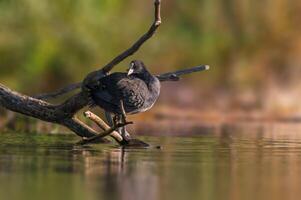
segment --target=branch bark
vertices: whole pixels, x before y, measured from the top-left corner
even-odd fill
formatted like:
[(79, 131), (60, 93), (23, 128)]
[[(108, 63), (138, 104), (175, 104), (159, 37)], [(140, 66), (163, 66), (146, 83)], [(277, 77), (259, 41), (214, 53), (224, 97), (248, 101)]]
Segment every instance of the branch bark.
[(41, 100), (37, 99), (24, 95), (12, 90), (1, 84), (0, 85), (0, 106), (1, 106), (9, 110), (23, 114), (27, 116), (36, 118), (44, 121), (49, 122), (60, 124), (68, 128), (74, 132), (81, 137), (91, 137), (96, 135), (98, 133), (86, 125), (74, 116), (76, 112), (84, 107), (89, 103), (89, 99), (88, 95), (83, 92), (78, 93), (61, 104), (57, 105), (54, 105)]
[(63, 95), (72, 91), (80, 88), (82, 83), (80, 82), (78, 83), (74, 83), (66, 86), (54, 92), (48, 93), (39, 94), (32, 97), (42, 100), (49, 99), (53, 99)]
[[(107, 124), (99, 117), (90, 111), (86, 111), (84, 114), (84, 116), (94, 122), (99, 127), (104, 131), (106, 131), (110, 129), (111, 127)], [(116, 131), (115, 130), (111, 132), (110, 135), (113, 139), (119, 143), (122, 143), (123, 139), (120, 134)]]
[(209, 65), (202, 65), (194, 67), (188, 69), (178, 70), (179, 71), (170, 72), (158, 75), (157, 76), (157, 77), (161, 82), (166, 81), (178, 81), (180, 80), (180, 76), (185, 75), (192, 73), (198, 72), (206, 70), (209, 70)]
[(137, 139), (131, 139), (127, 141), (124, 140), (121, 136), (116, 130), (118, 127), (118, 125), (116, 126), (111, 127), (106, 124), (102, 119), (93, 113), (89, 111), (86, 111), (84, 114), (85, 117), (91, 120), (99, 126), (104, 132), (90, 138), (84, 139), (77, 143), (81, 145), (96, 142), (98, 142), (100, 138), (102, 138), (108, 135), (109, 135), (117, 142), (124, 147), (129, 148), (145, 148), (149, 147), (149, 144)]

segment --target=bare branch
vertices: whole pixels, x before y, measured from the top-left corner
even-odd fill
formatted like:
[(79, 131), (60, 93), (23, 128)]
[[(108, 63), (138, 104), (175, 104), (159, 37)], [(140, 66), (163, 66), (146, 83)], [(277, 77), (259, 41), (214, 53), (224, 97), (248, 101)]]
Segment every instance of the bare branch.
[(19, 113), (45, 121), (59, 124), (64, 126), (68, 128), (79, 136), (84, 138), (84, 143), (90, 142), (96, 140), (102, 142), (110, 142), (104, 137), (110, 134), (119, 144), (128, 147), (146, 147), (149, 145), (141, 141), (136, 139), (132, 139), (128, 141), (124, 141), (120, 135), (115, 130), (128, 124), (119, 124), (111, 128), (103, 122), (100, 118), (98, 120), (95, 116), (93, 121), (96, 121), (103, 129), (107, 129), (103, 133), (99, 134), (93, 129), (82, 122), (74, 116), (77, 111), (85, 106), (89, 103), (89, 99), (88, 95), (83, 92), (77, 94), (70, 98), (62, 104), (58, 105), (54, 105), (41, 100), (30, 97), (13, 91), (1, 84), (0, 85), (0, 105), (9, 110)]
[[(83, 138), (88, 138), (93, 137), (99, 133), (95, 131), (95, 130), (85, 124), (81, 121), (75, 117), (70, 119), (69, 118), (64, 120), (61, 124), (65, 126), (75, 133), (79, 136)], [(104, 142), (108, 142), (109, 140), (103, 138), (102, 141)]]
[(74, 83), (69, 85), (65, 87), (60, 89), (57, 91), (50, 93), (46, 93), (40, 94), (33, 96), (34, 98), (44, 100), (48, 99), (52, 99), (63, 95), (69, 92), (79, 88), (81, 87), (81, 82), (77, 83)]
[(114, 125), (111, 127), (108, 126), (103, 120), (93, 113), (89, 111), (86, 111), (84, 114), (87, 118), (95, 122), (98, 126), (104, 130), (105, 131), (101, 133), (89, 138), (84, 139), (77, 144), (85, 144), (94, 142), (109, 135), (110, 135), (120, 144), (122, 144), (123, 140), (123, 139), (119, 133), (115, 131), (117, 130), (117, 129), (127, 125), (132, 123), (130, 122), (124, 124), (120, 124)]
[(105, 131), (99, 135), (81, 141), (77, 144), (85, 144), (93, 142), (98, 140), (98, 138), (103, 137), (109, 134), (110, 134), (110, 136), (114, 138), (118, 143), (124, 147), (129, 148), (146, 148), (150, 145), (138, 139), (130, 139), (126, 141), (124, 140), (118, 132), (114, 130), (114, 127), (110, 128), (103, 120), (93, 113), (89, 111), (87, 111), (84, 113), (85, 117), (86, 117), (96, 123), (99, 127)]
[(126, 126), (124, 125), (120, 125), (118, 126), (114, 126), (108, 129), (101, 133), (91, 137), (83, 139), (83, 140), (76, 144), (81, 144), (81, 145), (83, 144), (92, 143), (96, 141), (100, 141), (98, 140), (102, 139), (107, 136), (114, 132), (119, 128), (123, 126)]
[[(95, 123), (104, 131), (106, 131), (110, 129), (111, 127), (105, 123), (102, 119), (90, 111), (86, 111), (84, 114), (85, 117), (89, 119)], [(112, 131), (114, 132), (110, 133), (110, 136), (116, 140), (116, 141), (120, 143), (121, 141), (122, 143), (123, 138), (121, 136), (117, 131)]]
[(70, 98), (62, 104), (58, 105), (54, 105), (41, 100), (30, 97), (11, 90), (4, 85), (0, 84), (0, 105), (9, 110), (23, 114), (32, 117), (45, 121), (60, 124), (65, 126), (74, 132), (78, 135), (82, 137), (91, 137), (97, 134), (94, 130), (87, 126), (77, 119), (74, 116), (77, 111), (84, 107), (89, 103), (89, 99), (88, 95), (83, 92), (77, 94)]
[(130, 48), (126, 50), (116, 57), (102, 68), (101, 71), (103, 71), (103, 73), (107, 73), (112, 70), (113, 67), (118, 64), (122, 61), (128, 57), (132, 55), (137, 51), (138, 51), (141, 46), (150, 38), (152, 37), (161, 23), (161, 17), (160, 13), (161, 7), (160, 9), (161, 4), (161, 0), (156, 0), (154, 1), (155, 11), (155, 19), (149, 30), (134, 43)]
[(205, 70), (209, 70), (210, 67), (207, 65), (201, 65), (199, 66), (193, 67), (188, 69), (178, 70), (179, 71), (170, 72), (158, 75), (157, 76), (157, 77), (161, 82), (166, 81), (176, 81), (180, 80), (180, 76), (185, 75), (196, 72), (204, 71)]

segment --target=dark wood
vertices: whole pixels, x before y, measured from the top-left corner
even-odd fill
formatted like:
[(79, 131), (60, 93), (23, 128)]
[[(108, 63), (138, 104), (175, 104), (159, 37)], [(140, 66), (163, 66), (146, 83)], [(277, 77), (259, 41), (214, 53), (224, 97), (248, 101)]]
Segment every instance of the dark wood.
[[(119, 128), (128, 124), (130, 123), (126, 123), (126, 124), (113, 125), (113, 126), (101, 133), (91, 137), (83, 139), (83, 140), (77, 143), (77, 144), (81, 144), (81, 145), (85, 144), (98, 142), (105, 137), (111, 134), (117, 130)], [(124, 140), (120, 140), (122, 141), (118, 143), (120, 143)]]
[(97, 134), (97, 132), (85, 125), (80, 121), (74, 117), (75, 113), (87, 105), (89, 101), (88, 97), (85, 93), (81, 92), (68, 99), (68, 100), (58, 105), (54, 105), (47, 102), (24, 95), (12, 90), (1, 84), (0, 85), (0, 106), (12, 111), (23, 114), (27, 116), (36, 118), (45, 121), (59, 124), (63, 125), (71, 130), (81, 137), (89, 137), (93, 136)]
[(170, 72), (158, 75), (157, 76), (157, 77), (161, 82), (166, 81), (178, 81), (180, 80), (180, 76), (186, 75), (192, 73), (203, 71), (205, 70), (209, 70), (209, 66), (207, 65), (201, 65), (199, 66), (193, 67), (188, 69), (178, 70), (179, 71)]
[(75, 90), (80, 88), (82, 83), (80, 82), (78, 83), (74, 83), (66, 86), (54, 92), (48, 93), (39, 94), (32, 97), (43, 100), (56, 98), (70, 92), (71, 91)]

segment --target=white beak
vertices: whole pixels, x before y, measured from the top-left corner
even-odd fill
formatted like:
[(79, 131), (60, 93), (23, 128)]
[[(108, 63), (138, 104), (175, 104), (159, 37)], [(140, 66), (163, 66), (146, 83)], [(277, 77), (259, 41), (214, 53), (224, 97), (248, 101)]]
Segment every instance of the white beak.
[(130, 76), (134, 71), (134, 69), (132, 68), (130, 68), (127, 75)]

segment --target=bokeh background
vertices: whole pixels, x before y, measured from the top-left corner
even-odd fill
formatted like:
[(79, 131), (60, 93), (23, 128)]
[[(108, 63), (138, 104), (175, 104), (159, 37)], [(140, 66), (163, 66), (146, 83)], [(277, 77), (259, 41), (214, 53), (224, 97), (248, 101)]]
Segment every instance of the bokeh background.
[[(153, 112), (160, 119), (169, 116), (176, 118), (185, 115), (186, 119), (199, 118), (214, 121), (218, 119), (259, 119), (298, 120), (301, 115), (300, 99), (301, 95), (300, 77), (301, 71), (301, 2), (297, 0), (170, 0), (162, 0), (162, 15), (163, 23), (156, 35), (143, 46), (139, 52), (116, 67), (114, 71), (124, 71), (131, 59), (142, 59), (154, 74), (195, 66), (201, 64), (210, 64), (210, 71), (193, 74), (176, 83), (164, 83), (161, 98), (152, 112), (136, 118), (144, 119)], [(16, 90), (30, 95), (55, 90), (70, 83), (81, 81), (87, 73), (101, 67), (130, 45), (147, 30), (153, 20), (153, 9), (152, 0), (0, 0), (0, 79), (2, 83)]]
[[(301, 193), (301, 123), (286, 123), (291, 122), (301, 122), (301, 0), (162, 0), (162, 24), (155, 36), (145, 43), (138, 53), (116, 66), (113, 71), (124, 71), (132, 59), (142, 59), (153, 73), (161, 73), (209, 63), (211, 70), (185, 76), (181, 81), (164, 83), (159, 101), (149, 112), (129, 117), (135, 124), (128, 127), (129, 132), (154, 147), (146, 149), (127, 149), (116, 147), (116, 143), (84, 146), (75, 145), (79, 138), (74, 135), (55, 134), (51, 135), (46, 133), (66, 133), (62, 126), (46, 123), (0, 109), (0, 199), (44, 199), (70, 199), (74, 200), (113, 199), (192, 199), (256, 199), (291, 200), (300, 199)], [(129, 46), (148, 29), (153, 20), (153, 0), (0, 0), (0, 83), (20, 92), (30, 95), (53, 91), (68, 84), (81, 81), (88, 73), (101, 67)], [(63, 101), (69, 95), (50, 102), (57, 103)], [(101, 114), (101, 109), (94, 108), (94, 112)], [(152, 148), (161, 145), (162, 149)], [(31, 132), (45, 134), (27, 134)]]

